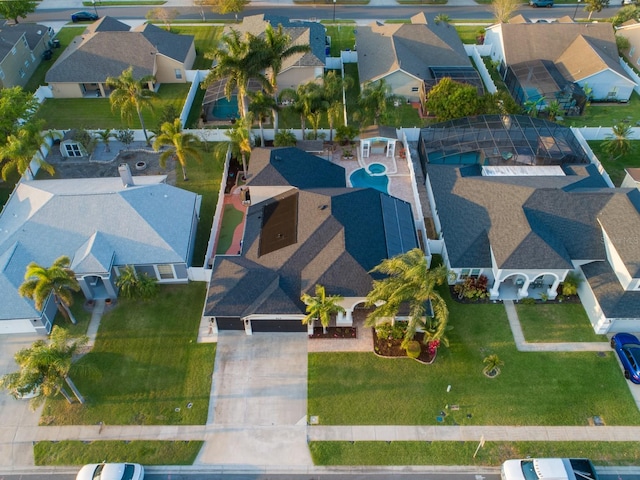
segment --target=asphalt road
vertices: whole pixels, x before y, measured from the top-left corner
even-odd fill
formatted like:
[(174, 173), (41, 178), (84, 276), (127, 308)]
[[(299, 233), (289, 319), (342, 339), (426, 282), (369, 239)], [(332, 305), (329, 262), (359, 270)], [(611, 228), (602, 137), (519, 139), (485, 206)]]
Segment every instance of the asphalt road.
[[(441, 13), (449, 15), (453, 20), (477, 20), (490, 22), (493, 16), (488, 6), (449, 6), (445, 5), (429, 6), (374, 6), (350, 5), (337, 7), (335, 19), (366, 20), (407, 19), (419, 12), (424, 11), (431, 17)], [(245, 16), (263, 13), (283, 15), (295, 19), (331, 19), (333, 15), (333, 4), (319, 3), (317, 5), (303, 6), (282, 3), (284, 5), (249, 5), (241, 16)], [(535, 9), (528, 7), (521, 8), (519, 12), (535, 19), (552, 19), (567, 15), (572, 16), (576, 10), (575, 6), (559, 6), (552, 8), (541, 8)], [(101, 7), (97, 10), (101, 16), (107, 15), (124, 20), (131, 19), (143, 19), (150, 7), (138, 6), (136, 7)], [(33, 22), (56, 21), (67, 21), (75, 9), (53, 9), (38, 11), (28, 16), (26, 21)], [(191, 19), (195, 22), (202, 22), (200, 8), (186, 7), (181, 7), (178, 19), (185, 20)], [(594, 14), (592, 20), (607, 18), (613, 15), (617, 11), (617, 7), (609, 7), (601, 12)], [(234, 19), (233, 15), (217, 15), (205, 10), (206, 20), (210, 22), (222, 19)], [(585, 14), (580, 7), (577, 17), (582, 18)]]

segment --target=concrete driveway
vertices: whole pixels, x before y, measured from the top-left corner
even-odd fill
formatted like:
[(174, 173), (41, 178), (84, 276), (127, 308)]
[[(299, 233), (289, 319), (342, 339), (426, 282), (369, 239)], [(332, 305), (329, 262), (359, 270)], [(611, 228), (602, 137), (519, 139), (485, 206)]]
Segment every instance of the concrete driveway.
[[(32, 441), (21, 442), (17, 437), (18, 427), (37, 426), (40, 414), (40, 409), (35, 412), (29, 410), (29, 400), (17, 400), (10, 396), (6, 391), (2, 390), (0, 394), (0, 442), (0, 467), (9, 467), (29, 465), (34, 465)], [(31, 334), (29, 335), (0, 335), (0, 376), (18, 370), (13, 357), (16, 352), (31, 345), (35, 341), (44, 337)]]
[(222, 464), (248, 467), (268, 465), (313, 465), (307, 446), (307, 349), (308, 337), (306, 333), (261, 333), (247, 336), (242, 332), (224, 332), (219, 334), (213, 384), (206, 431), (206, 443), (196, 460), (196, 464)]

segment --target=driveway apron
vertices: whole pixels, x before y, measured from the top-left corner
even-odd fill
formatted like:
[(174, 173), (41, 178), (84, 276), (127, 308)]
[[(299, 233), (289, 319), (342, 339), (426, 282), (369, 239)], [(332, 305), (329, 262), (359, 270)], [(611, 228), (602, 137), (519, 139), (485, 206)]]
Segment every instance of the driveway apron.
[(260, 333), (248, 336), (241, 332), (224, 332), (219, 334), (207, 426), (206, 443), (196, 460), (196, 464), (221, 464), (241, 466), (284, 465), (313, 465), (307, 446), (306, 412), (307, 408), (307, 349), (308, 337), (306, 333)]

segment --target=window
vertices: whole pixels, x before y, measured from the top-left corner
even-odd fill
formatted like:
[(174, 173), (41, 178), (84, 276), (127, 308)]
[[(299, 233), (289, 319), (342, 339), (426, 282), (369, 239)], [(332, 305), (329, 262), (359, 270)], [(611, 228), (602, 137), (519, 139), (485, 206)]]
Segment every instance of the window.
[(419, 88), (417, 87), (412, 87), (411, 91), (414, 92), (418, 92)]
[(25, 68), (28, 68), (30, 64), (29, 60), (27, 58), (24, 63), (25, 64)]
[(26, 74), (25, 73), (23, 69), (21, 67), (19, 70), (19, 74), (21, 78), (25, 77)]
[(30, 56), (31, 56), (31, 60), (32, 62), (36, 60), (35, 55), (34, 56), (33, 51)]
[(29, 46), (25, 36), (23, 36), (22, 39), (22, 41), (26, 49), (27, 48), (28, 50)]
[(470, 269), (462, 269), (459, 276), (460, 279), (465, 279), (469, 276), (470, 272)]
[(173, 269), (172, 265), (168, 264), (170, 265), (158, 265), (157, 268), (160, 278), (161, 279), (171, 279), (175, 278)]
[(11, 49), (11, 53), (14, 55), (18, 54), (17, 53), (16, 47), (15, 46)]
[(80, 149), (79, 144), (74, 143), (70, 143), (64, 145), (68, 157), (78, 157), (82, 156), (82, 153)]
[(175, 69), (175, 78), (178, 79), (182, 79), (182, 70), (180, 69)]
[(0, 79), (4, 79), (5, 77), (5, 75), (2, 69), (0, 67)]

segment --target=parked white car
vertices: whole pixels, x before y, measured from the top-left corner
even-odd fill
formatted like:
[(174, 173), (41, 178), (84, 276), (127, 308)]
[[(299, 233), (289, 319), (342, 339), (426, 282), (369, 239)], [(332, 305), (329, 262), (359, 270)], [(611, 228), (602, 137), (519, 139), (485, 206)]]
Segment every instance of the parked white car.
[(76, 480), (142, 480), (144, 477), (144, 470), (143, 465), (131, 463), (102, 463), (98, 464), (90, 464), (83, 466), (76, 476)]

